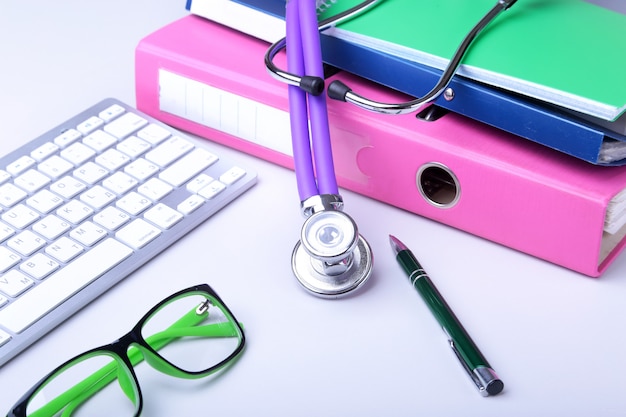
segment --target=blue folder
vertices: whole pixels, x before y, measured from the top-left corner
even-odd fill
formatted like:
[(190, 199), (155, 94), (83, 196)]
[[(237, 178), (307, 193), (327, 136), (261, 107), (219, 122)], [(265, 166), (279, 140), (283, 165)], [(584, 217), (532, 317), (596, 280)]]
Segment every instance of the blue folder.
[[(463, 115), (594, 164), (603, 165), (626, 165), (626, 136), (567, 109), (456, 75), (449, 86), (455, 90), (455, 100), (448, 101), (441, 97), (433, 102), (437, 106)], [(328, 64), (416, 97), (424, 95), (438, 80), (441, 70), (404, 59), (334, 37), (322, 34), (322, 48), (324, 61)], [(234, 2), (284, 20), (285, 0), (233, 0)], [(210, 0), (188, 0), (187, 8), (192, 10), (191, 3)], [(211, 19), (210, 13), (204, 13), (204, 17)]]

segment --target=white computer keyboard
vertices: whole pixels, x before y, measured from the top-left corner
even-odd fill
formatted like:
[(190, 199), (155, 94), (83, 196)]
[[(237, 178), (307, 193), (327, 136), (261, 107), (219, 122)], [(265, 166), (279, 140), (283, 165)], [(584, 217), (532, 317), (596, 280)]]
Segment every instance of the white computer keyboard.
[(108, 98), (0, 159), (0, 366), (97, 296), (159, 253), (256, 183), (256, 174), (202, 147), (194, 146), (193, 142), (171, 128), (114, 99)]

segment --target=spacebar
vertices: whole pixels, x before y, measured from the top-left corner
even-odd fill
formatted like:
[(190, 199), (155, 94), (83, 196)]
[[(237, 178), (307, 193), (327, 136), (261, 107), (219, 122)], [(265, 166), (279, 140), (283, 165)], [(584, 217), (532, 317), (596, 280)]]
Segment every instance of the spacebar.
[(37, 286), (21, 296), (11, 304), (0, 311), (0, 323), (8, 329), (16, 333), (21, 332), (91, 282), (118, 264), (132, 254), (133, 250), (114, 239), (109, 238), (83, 255), (72, 261), (58, 272), (50, 276)]

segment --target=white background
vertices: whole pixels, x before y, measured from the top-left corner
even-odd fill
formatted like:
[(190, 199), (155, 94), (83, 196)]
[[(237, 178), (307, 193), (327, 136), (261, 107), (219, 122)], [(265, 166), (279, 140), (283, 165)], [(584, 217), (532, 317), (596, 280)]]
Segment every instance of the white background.
[[(46, 372), (69, 357), (119, 337), (153, 304), (174, 291), (202, 282), (211, 284), (245, 325), (248, 347), (237, 363), (218, 377), (192, 382), (170, 378), (150, 369), (139, 373), (145, 401), (144, 416), (205, 415), (234, 416), (410, 416), (626, 416), (625, 320), (626, 316), (626, 256), (621, 256), (599, 280), (590, 278), (347, 191), (342, 191), (347, 210), (371, 245), (375, 255), (375, 273), (362, 292), (341, 300), (323, 300), (309, 295), (298, 284), (290, 270), (290, 256), (302, 223), (293, 172), (200, 139), (199, 142), (258, 171), (259, 179), (257, 186), (0, 369), (0, 414), (5, 413), (19, 396)], [(0, 6), (0, 153), (7, 153), (109, 95), (134, 106), (134, 47), (143, 36), (186, 14), (183, 1), (158, 0), (58, 1), (3, 1)], [(393, 258), (387, 239), (392, 232), (411, 247), (438, 287), (506, 385), (500, 396), (481, 398), (447, 346), (444, 335)]]

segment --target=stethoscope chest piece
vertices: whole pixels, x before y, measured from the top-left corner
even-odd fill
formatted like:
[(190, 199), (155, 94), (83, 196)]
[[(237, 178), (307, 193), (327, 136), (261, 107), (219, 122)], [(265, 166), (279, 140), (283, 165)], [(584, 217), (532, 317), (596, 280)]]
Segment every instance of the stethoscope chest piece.
[(336, 298), (346, 295), (360, 287), (370, 277), (373, 263), (371, 248), (367, 242), (358, 232), (356, 224), (351, 217), (341, 211), (333, 210), (324, 210), (315, 213), (308, 217), (303, 226), (301, 234), (301, 240), (296, 244), (292, 256), (292, 269), (298, 280), (306, 289), (318, 296), (326, 298)]

